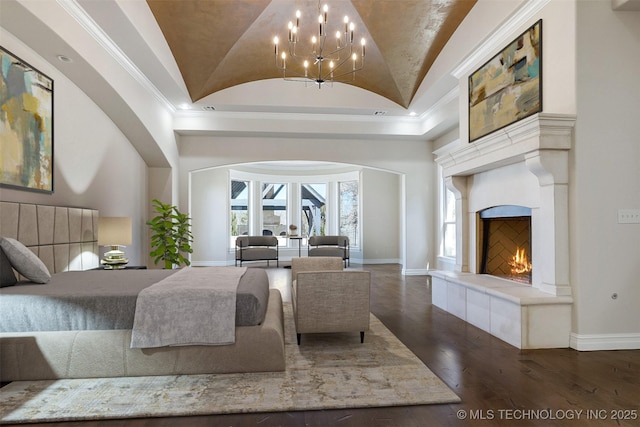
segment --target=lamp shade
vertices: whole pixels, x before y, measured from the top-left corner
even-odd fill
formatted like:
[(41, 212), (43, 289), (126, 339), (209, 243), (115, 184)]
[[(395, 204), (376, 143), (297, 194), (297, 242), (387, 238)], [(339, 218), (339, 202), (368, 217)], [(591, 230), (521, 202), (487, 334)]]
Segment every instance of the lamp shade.
[(111, 245), (117, 245), (124, 246), (132, 244), (132, 224), (131, 217), (98, 217), (98, 244), (106, 246)]

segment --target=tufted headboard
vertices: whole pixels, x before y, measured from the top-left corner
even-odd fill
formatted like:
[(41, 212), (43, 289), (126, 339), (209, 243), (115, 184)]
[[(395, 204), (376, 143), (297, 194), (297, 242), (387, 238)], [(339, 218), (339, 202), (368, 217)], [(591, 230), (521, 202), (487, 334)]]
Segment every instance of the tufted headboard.
[(54, 206), (7, 202), (2, 201), (0, 205), (0, 236), (13, 238), (18, 240), (33, 251), (44, 263), (51, 273), (73, 270), (86, 270), (99, 266), (98, 237), (97, 229), (98, 211), (93, 209)]

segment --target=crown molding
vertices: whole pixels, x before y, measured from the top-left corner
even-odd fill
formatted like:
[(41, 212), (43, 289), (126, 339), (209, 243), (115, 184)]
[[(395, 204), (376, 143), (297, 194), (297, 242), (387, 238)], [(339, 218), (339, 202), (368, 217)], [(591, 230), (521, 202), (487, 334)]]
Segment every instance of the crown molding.
[(514, 38), (513, 34), (517, 32), (540, 12), (551, 0), (528, 0), (515, 12), (510, 16), (489, 36), (478, 44), (476, 49), (469, 55), (457, 66), (453, 69), (451, 73), (455, 78), (460, 79), (467, 76), (488, 58), (495, 54), (498, 50), (502, 48)]
[(448, 92), (440, 98), (430, 107), (423, 113), (418, 117), (422, 122), (426, 121), (430, 117), (438, 113), (439, 110), (451, 102), (457, 100), (459, 95), (459, 86), (457, 85)]
[(172, 104), (144, 74), (129, 58), (82, 7), (77, 0), (56, 0), (59, 5), (83, 27), (116, 61), (125, 70), (141, 85), (148, 91), (163, 105), (171, 112), (175, 113), (176, 109)]

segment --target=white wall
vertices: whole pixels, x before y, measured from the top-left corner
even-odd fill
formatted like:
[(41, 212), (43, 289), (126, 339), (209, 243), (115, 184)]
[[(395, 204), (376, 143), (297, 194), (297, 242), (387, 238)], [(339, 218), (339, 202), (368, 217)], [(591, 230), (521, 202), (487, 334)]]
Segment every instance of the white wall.
[(147, 194), (147, 166), (129, 141), (103, 111), (81, 90), (55, 67), (46, 61), (10, 33), (0, 27), (0, 38), (4, 47), (54, 80), (54, 194), (47, 194), (0, 188), (0, 199), (6, 201), (42, 204), (74, 206), (98, 209), (101, 216), (131, 216), (133, 227), (133, 244), (125, 250), (131, 264), (146, 264), (146, 250), (141, 242), (146, 233), (145, 219)]
[[(640, 12), (613, 12), (609, 1), (579, 1), (577, 9), (577, 121), (575, 131), (575, 146), (571, 153), (572, 168), (570, 194), (571, 277), (576, 305), (574, 324), (575, 340), (585, 348), (595, 343), (601, 347), (614, 347), (615, 341), (635, 340), (636, 348), (640, 348), (640, 311), (637, 306), (640, 299), (640, 224), (617, 224), (617, 210), (627, 208), (640, 209), (640, 85), (637, 78), (640, 65)], [(619, 296), (612, 300), (614, 292)]]
[(325, 161), (351, 164), (380, 169), (402, 175), (404, 180), (404, 193), (401, 201), (404, 209), (401, 214), (400, 224), (406, 224), (407, 231), (403, 231), (400, 236), (402, 263), (407, 274), (414, 274), (425, 271), (427, 262), (434, 263), (434, 255), (430, 250), (430, 242), (433, 237), (433, 224), (430, 218), (436, 193), (433, 186), (433, 171), (434, 165), (431, 159), (431, 143), (421, 141), (383, 141), (265, 138), (250, 138), (182, 136), (179, 144), (180, 154), (180, 183), (181, 207), (188, 207), (191, 202), (187, 199), (189, 172), (213, 167), (239, 164), (249, 162), (284, 160), (300, 160)]
[(362, 255), (363, 263), (399, 263), (402, 228), (401, 217), (402, 198), (401, 187), (401, 177), (396, 174), (392, 174), (378, 170), (364, 168), (362, 175), (362, 216), (361, 225), (363, 253)]
[(192, 260), (193, 265), (211, 265), (222, 266), (227, 265), (229, 257), (228, 247), (229, 249), (228, 230), (230, 229), (228, 217), (229, 213), (229, 172), (227, 168), (213, 168), (192, 173), (190, 180), (190, 190), (191, 194), (189, 212), (192, 219), (192, 231), (194, 238)]

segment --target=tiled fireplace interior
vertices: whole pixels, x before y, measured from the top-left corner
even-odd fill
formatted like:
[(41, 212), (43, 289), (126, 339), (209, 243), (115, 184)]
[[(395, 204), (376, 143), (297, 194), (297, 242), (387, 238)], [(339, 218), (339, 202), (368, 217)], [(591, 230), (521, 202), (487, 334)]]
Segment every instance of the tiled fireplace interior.
[(532, 267), (531, 260), (531, 209), (519, 206), (499, 206), (483, 210), (478, 213), (478, 224), (479, 236), (478, 240), (479, 262), (478, 271), (482, 274), (488, 274), (513, 280), (520, 283), (531, 284)]

